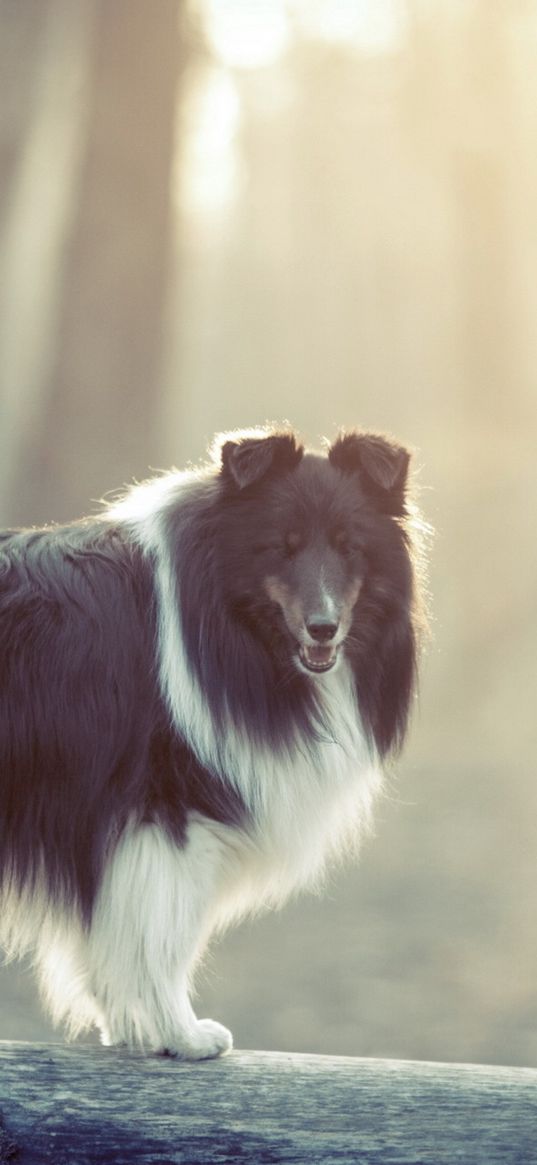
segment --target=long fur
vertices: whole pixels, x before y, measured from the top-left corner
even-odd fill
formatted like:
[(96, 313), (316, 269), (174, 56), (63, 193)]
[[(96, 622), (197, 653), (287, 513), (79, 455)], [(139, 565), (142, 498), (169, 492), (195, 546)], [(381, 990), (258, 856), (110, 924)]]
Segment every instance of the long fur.
[(194, 1059), (217, 1055), (231, 1047), (231, 1033), (213, 1020), (197, 1020), (189, 1000), (192, 972), (211, 934), (249, 911), (280, 903), (294, 890), (320, 879), (327, 862), (356, 847), (369, 822), (384, 759), (403, 742), (414, 685), (420, 620), (416, 527), (407, 498), (408, 451), (374, 434), (343, 434), (325, 454), (305, 453), (292, 432), (264, 431), (221, 438), (214, 463), (185, 473), (173, 472), (134, 488), (98, 516), (68, 526), (6, 533), (0, 540), (0, 935), (9, 955), (33, 954), (46, 1003), (72, 1033), (96, 1023), (105, 1043), (137, 1045)]

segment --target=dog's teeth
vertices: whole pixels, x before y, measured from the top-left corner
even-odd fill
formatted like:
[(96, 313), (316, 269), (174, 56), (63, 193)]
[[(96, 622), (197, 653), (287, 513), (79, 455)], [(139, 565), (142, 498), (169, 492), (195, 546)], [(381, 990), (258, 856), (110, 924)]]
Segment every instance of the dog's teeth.
[(327, 670), (332, 667), (336, 659), (337, 649), (331, 645), (324, 645), (317, 644), (313, 645), (304, 645), (301, 651), (302, 661), (309, 670), (321, 672)]

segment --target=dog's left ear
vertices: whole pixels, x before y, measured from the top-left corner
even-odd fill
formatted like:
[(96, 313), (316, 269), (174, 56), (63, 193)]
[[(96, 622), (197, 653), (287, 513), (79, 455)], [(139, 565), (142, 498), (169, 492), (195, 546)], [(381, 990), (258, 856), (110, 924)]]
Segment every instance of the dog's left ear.
[(241, 490), (256, 483), (270, 472), (284, 472), (294, 469), (302, 458), (303, 447), (297, 444), (293, 433), (277, 433), (261, 437), (246, 437), (225, 441), (221, 448), (222, 475)]
[(410, 453), (406, 448), (383, 436), (369, 433), (351, 433), (341, 435), (331, 447), (328, 454), (330, 463), (344, 472), (358, 474), (365, 492), (374, 498), (381, 509), (393, 514), (402, 514), (404, 507), (404, 500), (410, 457)]

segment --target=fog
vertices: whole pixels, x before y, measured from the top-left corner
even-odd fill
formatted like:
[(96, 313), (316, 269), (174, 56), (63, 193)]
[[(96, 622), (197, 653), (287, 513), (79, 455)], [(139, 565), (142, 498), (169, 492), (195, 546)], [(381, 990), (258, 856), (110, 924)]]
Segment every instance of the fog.
[[(0, 516), (3, 525), (60, 521), (92, 511), (104, 493), (165, 466), (200, 460), (214, 431), (288, 419), (313, 446), (345, 425), (388, 431), (412, 445), (422, 511), (434, 530), (430, 575), (432, 626), (410, 738), (392, 773), (361, 863), (335, 872), (321, 897), (301, 897), (276, 915), (245, 923), (213, 947), (199, 977), (197, 1009), (230, 1025), (239, 1047), (537, 1065), (536, 782), (537, 539), (536, 535), (537, 333), (537, 9), (524, 0), (512, 5), (486, 0), (204, 0), (180, 4), (166, 0), (0, 0)], [(0, 970), (0, 1039), (59, 1038), (43, 1015), (27, 967)]]

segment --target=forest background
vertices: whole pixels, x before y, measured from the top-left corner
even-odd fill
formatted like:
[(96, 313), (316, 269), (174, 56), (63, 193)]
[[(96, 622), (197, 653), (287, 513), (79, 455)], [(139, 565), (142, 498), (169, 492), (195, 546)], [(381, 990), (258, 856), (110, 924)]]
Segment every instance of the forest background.
[[(230, 1024), (239, 1047), (537, 1065), (536, 780), (537, 539), (535, 530), (537, 403), (537, 9), (529, 0), (184, 0), (0, 0), (0, 521), (5, 525), (61, 521), (93, 510), (104, 493), (170, 464), (199, 460), (215, 430), (287, 418), (313, 444), (343, 425), (388, 430), (414, 446), (424, 515), (436, 529), (430, 578), (434, 618), (409, 745), (393, 774), (360, 865), (334, 874), (322, 898), (302, 898), (277, 915), (244, 924), (214, 947), (199, 982), (199, 1010)], [(0, 1038), (59, 1038), (42, 1015), (28, 967), (0, 970)]]

